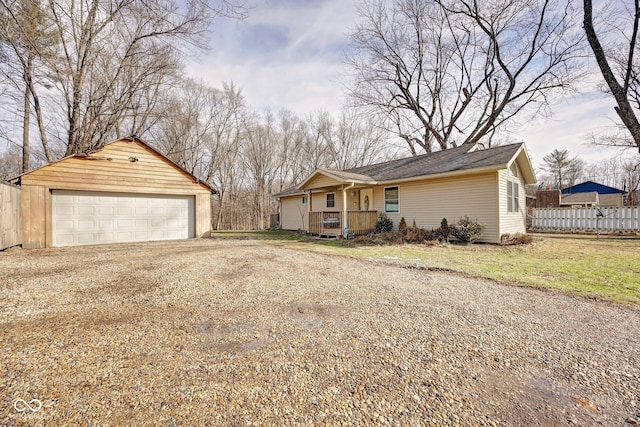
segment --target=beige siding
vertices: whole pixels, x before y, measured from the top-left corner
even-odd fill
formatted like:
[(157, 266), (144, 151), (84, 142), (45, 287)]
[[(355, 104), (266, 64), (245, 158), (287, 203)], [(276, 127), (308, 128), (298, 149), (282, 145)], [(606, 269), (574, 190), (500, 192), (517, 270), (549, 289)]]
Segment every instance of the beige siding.
[[(343, 211), (342, 202), (342, 190), (338, 190), (334, 192), (313, 192), (312, 211)], [(329, 193), (335, 193), (335, 208), (326, 208), (326, 195)]]
[(308, 210), (308, 205), (302, 203), (302, 195), (296, 195), (294, 196), (284, 197), (280, 199), (281, 205), (280, 217), (281, 224), (281, 228), (285, 230), (304, 230), (308, 231), (308, 223), (309, 219)]
[[(512, 175), (508, 170), (502, 170), (498, 171), (499, 189), (499, 211), (500, 225), (497, 236), (498, 238), (503, 234), (526, 233), (526, 197), (524, 183), (519, 168), (518, 169), (517, 177)], [(508, 180), (519, 183), (519, 213), (508, 212), (507, 185)]]
[[(211, 226), (211, 191), (202, 184), (196, 183), (192, 177), (142, 143), (129, 140), (120, 140), (110, 144), (93, 154), (91, 158), (71, 157), (33, 171), (21, 177), (22, 192), (21, 203), (23, 215), (23, 248), (36, 248), (51, 246), (51, 190), (68, 190), (167, 195), (195, 195), (195, 236), (200, 237), (210, 236)], [(132, 157), (138, 161), (131, 161)]]
[(303, 189), (314, 188), (319, 188), (337, 186), (342, 185), (342, 183), (334, 179), (318, 173), (312, 180), (307, 183)]
[(21, 245), (22, 239), (21, 201), (21, 192), (20, 188), (6, 184), (0, 182), (0, 251), (12, 246)]
[[(495, 173), (474, 176), (417, 181), (398, 184), (399, 190), (399, 213), (387, 213), (397, 227), (402, 216), (409, 226), (415, 221), (418, 227), (430, 229), (439, 227), (442, 219), (446, 218), (450, 224), (455, 224), (461, 217), (466, 216), (485, 225), (485, 229), (481, 241), (490, 242), (499, 242), (497, 210), (497, 177)], [(396, 185), (375, 186), (373, 199), (374, 203), (373, 208), (379, 212), (384, 212), (384, 188)]]
[(608, 206), (614, 206), (623, 207), (623, 194), (599, 194), (598, 197), (599, 202), (599, 206), (607, 207)]

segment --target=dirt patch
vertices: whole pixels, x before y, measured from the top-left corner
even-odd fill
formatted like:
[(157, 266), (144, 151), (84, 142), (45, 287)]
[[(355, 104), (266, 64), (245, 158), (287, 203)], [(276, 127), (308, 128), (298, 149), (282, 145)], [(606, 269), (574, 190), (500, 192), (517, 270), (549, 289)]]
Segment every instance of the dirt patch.
[[(439, 271), (412, 269), (386, 263), (333, 257), (257, 241), (221, 239), (33, 251), (9, 251), (0, 256), (0, 390), (0, 425), (115, 424), (218, 425), (291, 425), (340, 424), (349, 425), (622, 425), (640, 422), (640, 313), (637, 309), (485, 281)], [(13, 408), (18, 399), (41, 401), (42, 409), (31, 418)]]

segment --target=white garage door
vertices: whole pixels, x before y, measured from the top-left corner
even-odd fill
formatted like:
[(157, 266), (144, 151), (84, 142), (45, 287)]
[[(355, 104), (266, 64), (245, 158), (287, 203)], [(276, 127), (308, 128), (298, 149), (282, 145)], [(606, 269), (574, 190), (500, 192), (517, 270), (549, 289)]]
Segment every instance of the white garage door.
[(162, 196), (119, 193), (109, 193), (53, 190), (52, 195), (52, 246), (67, 246), (182, 239), (194, 237), (194, 196)]

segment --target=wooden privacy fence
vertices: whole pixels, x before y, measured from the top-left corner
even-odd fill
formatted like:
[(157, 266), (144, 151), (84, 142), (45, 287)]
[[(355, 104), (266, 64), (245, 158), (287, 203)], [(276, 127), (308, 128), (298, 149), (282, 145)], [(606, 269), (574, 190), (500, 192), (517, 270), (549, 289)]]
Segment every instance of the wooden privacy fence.
[(575, 208), (538, 208), (534, 209), (532, 221), (532, 229), (542, 231), (596, 231), (596, 230), (608, 232), (637, 232), (640, 227), (640, 209), (637, 207), (577, 207)]
[(13, 246), (20, 245), (22, 242), (21, 233), (22, 223), (20, 199), (20, 189), (11, 185), (0, 182), (0, 250)]

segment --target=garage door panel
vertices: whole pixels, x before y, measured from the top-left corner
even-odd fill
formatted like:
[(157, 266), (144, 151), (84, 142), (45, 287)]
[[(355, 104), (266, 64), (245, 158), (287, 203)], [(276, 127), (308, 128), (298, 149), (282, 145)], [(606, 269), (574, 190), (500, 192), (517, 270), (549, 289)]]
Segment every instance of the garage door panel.
[(80, 205), (79, 207), (78, 205), (77, 211), (79, 216), (90, 216), (92, 217), (96, 215), (96, 208), (93, 206)]
[(133, 211), (131, 207), (119, 206), (117, 208), (117, 215), (119, 218), (122, 217), (130, 217), (133, 213)]
[(194, 219), (195, 209), (193, 196), (162, 196), (119, 193), (107, 193), (53, 190), (52, 195), (52, 234), (54, 246), (85, 245), (93, 244), (178, 239), (194, 237)]
[(124, 219), (118, 218), (116, 221), (116, 226), (118, 230), (128, 230), (132, 228), (132, 223), (134, 222), (130, 219)]
[(98, 209), (97, 207), (98, 211), (97, 213), (99, 217), (107, 216), (114, 216), (115, 214), (115, 207), (111, 206), (99, 206)]
[(80, 231), (90, 231), (96, 228), (94, 220), (86, 220), (80, 219), (78, 220), (77, 221), (77, 227), (74, 226), (74, 229), (76, 229)]

